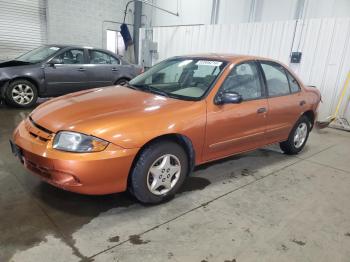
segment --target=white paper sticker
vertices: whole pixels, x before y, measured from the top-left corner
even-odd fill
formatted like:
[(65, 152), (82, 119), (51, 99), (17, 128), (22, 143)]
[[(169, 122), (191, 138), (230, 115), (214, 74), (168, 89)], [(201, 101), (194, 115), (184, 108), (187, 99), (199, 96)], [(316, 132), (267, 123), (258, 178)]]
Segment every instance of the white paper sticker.
[(217, 67), (221, 65), (222, 63), (223, 62), (208, 60), (200, 60), (195, 64), (197, 65), (212, 66)]
[(60, 49), (57, 47), (50, 47), (49, 49), (54, 50), (52, 51), (56, 51)]

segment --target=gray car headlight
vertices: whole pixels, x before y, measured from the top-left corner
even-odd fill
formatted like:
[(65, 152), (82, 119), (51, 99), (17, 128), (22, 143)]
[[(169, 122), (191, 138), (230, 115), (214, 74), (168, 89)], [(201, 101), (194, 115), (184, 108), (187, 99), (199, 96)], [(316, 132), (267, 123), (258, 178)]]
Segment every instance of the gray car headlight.
[(87, 153), (90, 152), (99, 152), (104, 150), (108, 146), (109, 142), (95, 137), (75, 132), (63, 131), (57, 133), (54, 139), (53, 144), (53, 148), (59, 150), (71, 152)]

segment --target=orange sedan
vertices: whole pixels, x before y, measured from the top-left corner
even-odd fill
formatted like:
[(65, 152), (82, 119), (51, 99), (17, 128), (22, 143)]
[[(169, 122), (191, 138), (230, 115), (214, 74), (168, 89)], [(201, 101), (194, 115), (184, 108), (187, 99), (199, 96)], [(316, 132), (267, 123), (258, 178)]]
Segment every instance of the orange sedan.
[(320, 101), (320, 94), (317, 89), (304, 86), (298, 78), (285, 66), (275, 61), (258, 57), (234, 55), (196, 55), (170, 58), (156, 65), (124, 86), (116, 86), (95, 89), (69, 94), (49, 101), (37, 107), (14, 131), (11, 146), (14, 153), (27, 168), (46, 182), (63, 189), (84, 194), (106, 194), (128, 190), (140, 201), (147, 203), (157, 203), (175, 194), (194, 166), (275, 143), (280, 143), (281, 150), (288, 154), (297, 154), (304, 146), (315, 121), (317, 108)]

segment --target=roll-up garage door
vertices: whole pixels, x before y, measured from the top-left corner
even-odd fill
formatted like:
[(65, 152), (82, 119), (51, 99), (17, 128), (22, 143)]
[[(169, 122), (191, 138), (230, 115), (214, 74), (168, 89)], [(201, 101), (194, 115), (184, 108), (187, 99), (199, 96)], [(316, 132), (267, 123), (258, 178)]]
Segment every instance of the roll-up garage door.
[(13, 58), (27, 51), (46, 43), (47, 36), (46, 29), (46, 0), (0, 0), (0, 60), (4, 60)]

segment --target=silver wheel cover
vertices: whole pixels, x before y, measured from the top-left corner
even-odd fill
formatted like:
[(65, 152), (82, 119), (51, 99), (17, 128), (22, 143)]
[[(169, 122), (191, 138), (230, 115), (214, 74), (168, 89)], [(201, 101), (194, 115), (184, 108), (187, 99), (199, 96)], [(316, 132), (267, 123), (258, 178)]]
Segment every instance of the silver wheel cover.
[(296, 148), (300, 148), (304, 143), (306, 139), (308, 131), (307, 124), (304, 122), (303, 122), (299, 124), (295, 131), (294, 136), (294, 145)]
[(147, 185), (150, 192), (156, 195), (162, 195), (168, 193), (177, 183), (180, 177), (181, 171), (181, 165), (179, 159), (175, 155), (167, 154), (160, 157), (155, 161), (154, 161), (149, 170), (147, 176)]

